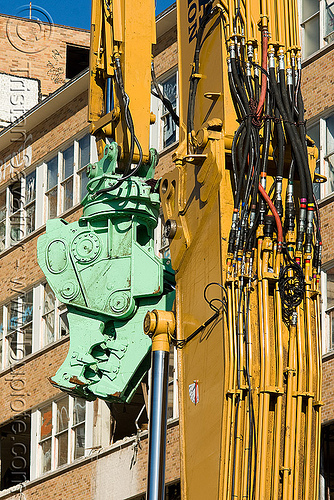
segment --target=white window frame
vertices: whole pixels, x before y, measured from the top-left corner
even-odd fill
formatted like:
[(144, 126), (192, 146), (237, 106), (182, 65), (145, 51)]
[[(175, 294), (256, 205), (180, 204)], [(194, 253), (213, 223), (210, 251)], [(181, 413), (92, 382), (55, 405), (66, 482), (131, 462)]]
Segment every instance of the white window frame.
[[(176, 139), (173, 143), (168, 146), (164, 147), (164, 117), (167, 113), (163, 113), (163, 108), (164, 106), (161, 100), (151, 94), (151, 109), (156, 117), (156, 121), (150, 128), (150, 147), (155, 148), (160, 153), (171, 148), (178, 143), (179, 139), (179, 129), (176, 125)], [(160, 76), (157, 80), (161, 91), (163, 90), (162, 85), (168, 80), (175, 74), (176, 76), (176, 112), (178, 115), (179, 103), (178, 71), (176, 66), (167, 72)]]
[(33, 352), (38, 350), (62, 338), (61, 333), (61, 315), (67, 312), (66, 306), (62, 303), (55, 297), (54, 318), (54, 328), (53, 339), (49, 342), (46, 341), (46, 327), (45, 320), (44, 316), (49, 313), (44, 313), (44, 293), (46, 282), (43, 282), (35, 287), (36, 307), (33, 309), (36, 310), (35, 321), (39, 326), (36, 330), (34, 337), (34, 345), (33, 343), (34, 350)]
[[(58, 341), (62, 338), (61, 333), (61, 315), (67, 312), (66, 306), (57, 299), (55, 301), (54, 337), (52, 341), (48, 342), (45, 341), (45, 321), (43, 317), (44, 309), (44, 287), (45, 283), (40, 283), (31, 288), (18, 292), (16, 296), (9, 301), (0, 306), (2, 312), (3, 324), (2, 332), (0, 330), (0, 339), (2, 347), (2, 352), (0, 356), (0, 371), (24, 359), (26, 356), (18, 356), (14, 361), (10, 362), (9, 355), (9, 337), (10, 335), (8, 327), (9, 309), (11, 303), (17, 300), (22, 302), (22, 295), (31, 291), (33, 295), (32, 328), (32, 337), (31, 352), (27, 356), (52, 343)], [(23, 327), (27, 327), (28, 323), (18, 327), (18, 330)], [(18, 349), (22, 346), (19, 338)], [(23, 337), (23, 333), (21, 333), (21, 341)]]
[[(334, 116), (334, 109), (332, 109), (331, 112), (327, 112), (326, 115), (321, 116), (316, 119), (309, 120), (308, 125), (308, 129), (314, 126), (319, 123), (319, 139), (320, 146), (318, 151), (319, 155), (317, 162), (319, 165), (319, 173), (329, 179), (329, 163), (327, 159), (328, 157), (333, 155), (333, 151), (327, 153), (327, 125), (326, 121), (330, 116)], [(331, 192), (329, 182), (320, 183), (320, 196), (319, 201), (331, 195), (334, 195), (334, 188)]]
[[(74, 459), (75, 445), (75, 429), (79, 424), (74, 424), (74, 418), (73, 414), (74, 406), (74, 397), (64, 394), (51, 401), (47, 401), (31, 414), (31, 451), (32, 455), (30, 475), (31, 479), (34, 479), (50, 472), (58, 469), (58, 444), (57, 438), (60, 434), (57, 430), (57, 403), (67, 396), (69, 403), (69, 417), (67, 429), (62, 432), (68, 432), (68, 450), (67, 463), (60, 466), (59, 467), (64, 467), (82, 458)], [(85, 449), (84, 458), (89, 455), (93, 446), (93, 431), (94, 427), (93, 423), (94, 407), (94, 402), (90, 402), (86, 401), (85, 424)], [(52, 413), (52, 426), (51, 437), (40, 440), (41, 422), (41, 411), (51, 403)], [(42, 472), (42, 449), (40, 443), (48, 439), (51, 439), (51, 467), (50, 471)]]
[[(80, 165), (80, 150), (79, 146), (80, 140), (89, 134), (90, 140), (90, 150), (89, 163), (95, 163), (98, 159), (95, 139), (86, 129), (85, 133), (81, 133), (76, 137), (69, 140), (62, 144), (58, 150), (51, 153), (44, 159), (43, 166), (45, 183), (44, 198), (44, 216), (45, 222), (48, 218), (48, 195), (53, 189), (57, 189), (57, 205), (55, 218), (61, 216), (71, 210), (82, 201), (80, 196), (81, 184), (81, 175), (88, 164), (87, 164), (82, 167)], [(64, 162), (63, 157), (63, 153), (72, 146), (74, 150), (74, 159), (73, 174), (63, 179), (62, 177)], [(47, 189), (47, 185), (48, 181), (47, 176), (48, 175), (47, 168), (48, 163), (57, 156), (58, 160), (58, 164), (57, 183), (55, 187)], [(73, 204), (64, 211), (64, 201), (65, 185), (71, 176), (73, 179)]]
[(334, 260), (332, 260), (323, 265), (320, 278), (321, 300), (321, 318), (322, 340), (322, 353), (323, 355), (334, 351), (334, 337), (332, 343), (331, 318), (334, 313), (334, 304), (332, 307), (328, 307), (327, 288), (327, 272), (334, 268)]
[[(29, 170), (25, 171), (18, 176), (18, 179), (12, 181), (1, 191), (1, 195), (5, 193), (6, 207), (5, 217), (1, 220), (5, 221), (5, 232), (4, 245), (0, 252), (10, 247), (17, 245), (24, 238), (35, 231), (38, 227), (36, 214), (40, 207), (37, 203), (37, 168), (29, 168)], [(26, 193), (26, 177), (34, 171), (36, 172), (35, 198), (26, 205), (25, 203)], [(29, 233), (27, 231), (27, 219), (26, 208), (31, 206), (35, 202), (35, 219), (34, 230)], [(16, 216), (19, 218), (20, 238), (16, 240), (11, 240), (11, 218)], [(20, 186), (20, 206), (14, 211), (11, 203), (13, 196), (11, 189), (18, 182)]]
[[(2, 332), (0, 332), (2, 347), (2, 352), (0, 362), (0, 370), (14, 365), (26, 357), (23, 354), (22, 346), (24, 346), (24, 334), (22, 330), (31, 324), (32, 328), (32, 334), (31, 353), (28, 353), (29, 356), (33, 351), (34, 323), (34, 301), (33, 304), (32, 318), (28, 323), (20, 324), (23, 319), (23, 295), (24, 295), (32, 291), (34, 298), (34, 290), (30, 288), (25, 291), (23, 291), (11, 300), (2, 306), (0, 306), (2, 309), (3, 327)], [(21, 314), (22, 320), (18, 322), (17, 328), (13, 330), (9, 330), (8, 326), (9, 312), (11, 305), (16, 300), (18, 304), (19, 314)], [(18, 337), (16, 357), (14, 360), (10, 360), (9, 349), (10, 343), (9, 339), (14, 331), (18, 331)]]
[[(318, 15), (319, 17), (319, 34), (320, 38), (319, 43), (319, 51), (328, 44), (334, 42), (334, 26), (332, 32), (325, 36), (325, 25), (324, 27), (326, 4), (326, 0), (319, 0), (319, 10), (314, 14), (307, 19), (303, 19), (303, 0), (298, 0), (298, 5), (299, 15), (301, 30), (301, 38), (302, 46), (304, 49), (305, 39), (305, 31), (304, 27), (305, 23), (306, 23), (314, 18)], [(310, 57), (318, 51), (314, 51), (314, 52), (303, 58), (306, 58)]]

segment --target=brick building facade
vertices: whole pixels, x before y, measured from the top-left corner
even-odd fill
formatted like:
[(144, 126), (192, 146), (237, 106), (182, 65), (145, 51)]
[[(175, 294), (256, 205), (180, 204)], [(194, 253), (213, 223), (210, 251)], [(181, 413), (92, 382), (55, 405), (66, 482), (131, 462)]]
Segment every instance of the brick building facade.
[[(94, 137), (89, 136), (88, 111), (88, 64), (89, 31), (56, 25), (47, 20), (42, 24), (26, 19), (0, 15), (0, 71), (10, 94), (0, 136), (0, 267), (1, 279), (0, 300), (0, 387), (4, 401), (0, 411), (0, 498), (53, 499), (77, 498), (84, 499), (142, 499), (146, 488), (147, 448), (147, 413), (144, 394), (148, 381), (146, 377), (129, 405), (108, 405), (102, 401), (89, 402), (66, 395), (51, 385), (48, 379), (56, 372), (66, 355), (69, 343), (66, 309), (54, 296), (37, 264), (37, 240), (49, 218), (61, 217), (70, 222), (78, 219), (81, 214), (81, 202), (87, 181), (85, 165), (97, 159)], [(165, 85), (176, 105), (176, 13), (174, 7), (157, 18), (158, 42), (154, 49), (156, 72), (160, 85)], [(179, 454), (176, 379), (172, 357), (169, 393), (166, 480), (166, 499), (179, 499)], [(152, 144), (158, 140), (161, 155), (157, 176), (161, 175), (166, 169), (177, 140), (177, 133), (158, 101), (152, 98), (152, 107), (158, 119), (152, 131)], [(40, 90), (34, 102), (27, 100), (30, 85)]]

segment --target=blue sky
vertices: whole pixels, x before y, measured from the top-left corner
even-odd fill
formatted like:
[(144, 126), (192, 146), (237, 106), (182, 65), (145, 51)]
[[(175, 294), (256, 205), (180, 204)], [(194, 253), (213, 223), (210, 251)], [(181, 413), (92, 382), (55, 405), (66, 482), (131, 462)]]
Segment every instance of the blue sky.
[[(91, 0), (81, 0), (77, 1), (73, 0), (36, 0), (32, 2), (32, 16), (35, 16), (42, 20), (46, 20), (48, 14), (54, 23), (89, 29), (90, 27), (90, 18)], [(17, 15), (23, 17), (29, 17), (29, 1), (21, 0), (0, 0), (0, 13), (13, 15)], [(174, 2), (171, 0), (156, 0), (156, 14), (158, 14)]]

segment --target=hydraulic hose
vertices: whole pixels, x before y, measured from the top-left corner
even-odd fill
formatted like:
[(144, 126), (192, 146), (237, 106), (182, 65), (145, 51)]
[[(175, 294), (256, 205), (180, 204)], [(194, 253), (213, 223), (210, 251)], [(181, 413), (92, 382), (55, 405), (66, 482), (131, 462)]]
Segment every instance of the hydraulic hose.
[(276, 222), (277, 230), (277, 252), (280, 253), (282, 249), (283, 237), (283, 232), (281, 220), (274, 205), (269, 197), (266, 192), (261, 185), (260, 183), (259, 185), (259, 190), (261, 194), (264, 198), (273, 214)]

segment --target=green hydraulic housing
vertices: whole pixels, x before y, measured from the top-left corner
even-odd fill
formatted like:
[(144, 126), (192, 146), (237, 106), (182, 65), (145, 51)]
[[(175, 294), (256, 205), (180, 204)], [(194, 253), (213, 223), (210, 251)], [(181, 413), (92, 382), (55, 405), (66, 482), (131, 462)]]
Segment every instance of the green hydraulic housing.
[(67, 392), (92, 400), (97, 397), (110, 401), (129, 401), (150, 364), (151, 339), (143, 333), (143, 320), (148, 310), (155, 309), (171, 310), (174, 297), (173, 272), (166, 259), (161, 259), (155, 255), (153, 234), (158, 220), (160, 202), (157, 183), (152, 179), (157, 160), (156, 150), (150, 150), (150, 163), (142, 166), (136, 174), (122, 181), (122, 175), (117, 173), (118, 145), (114, 142), (105, 147), (103, 158), (95, 164), (88, 165), (88, 177), (87, 194), (83, 200), (83, 215), (77, 222), (69, 223), (62, 219), (47, 220), (46, 233), (38, 239), (38, 262), (57, 298), (67, 305), (70, 336), (70, 346), (66, 359), (51, 380), (54, 385)]

